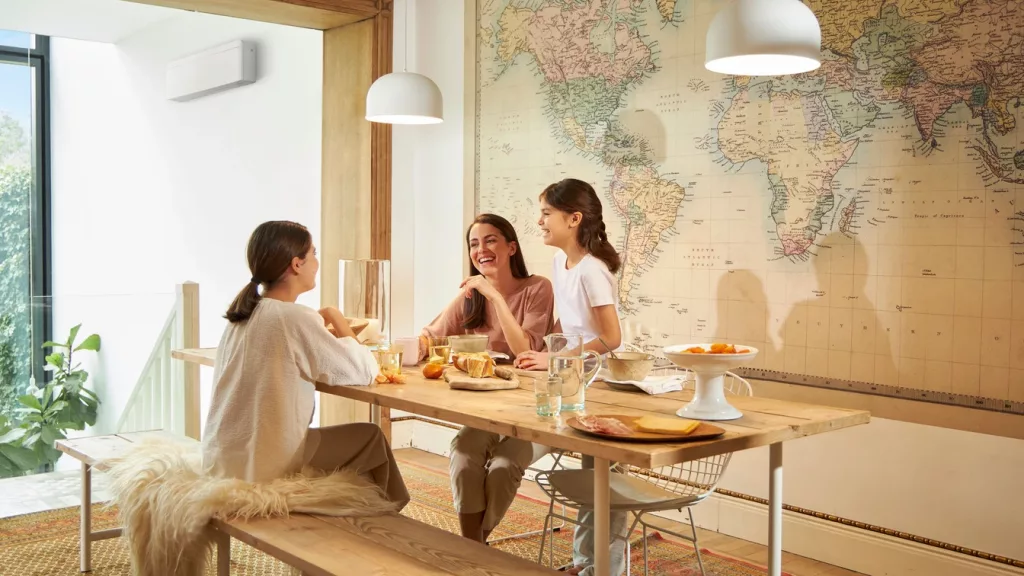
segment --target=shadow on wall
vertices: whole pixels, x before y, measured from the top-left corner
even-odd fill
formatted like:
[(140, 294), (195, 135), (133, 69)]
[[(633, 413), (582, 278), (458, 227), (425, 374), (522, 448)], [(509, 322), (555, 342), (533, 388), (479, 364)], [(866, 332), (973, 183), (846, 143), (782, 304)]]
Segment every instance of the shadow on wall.
[[(907, 322), (907, 310), (876, 311), (875, 292), (878, 283), (890, 282), (891, 278), (882, 275), (868, 276), (868, 254), (861, 242), (855, 238), (839, 232), (825, 236), (818, 244), (818, 255), (812, 260), (815, 274), (814, 296), (794, 303), (783, 321), (776, 316), (773, 323), (772, 307), (783, 306), (781, 302), (769, 302), (766, 289), (760, 276), (751, 270), (731, 270), (721, 275), (716, 286), (716, 314), (710, 339), (751, 345), (761, 348), (758, 357), (749, 365), (795, 373), (897, 385), (901, 379), (896, 360), (899, 356), (901, 320)], [(952, 344), (952, 315), (950, 311), (948, 328), (922, 325), (917, 332), (931, 336), (941, 332)], [(920, 299), (930, 296), (908, 294), (904, 285), (903, 296)], [(946, 345), (943, 353), (949, 366), (950, 351)], [(918, 368), (923, 378), (925, 361), (921, 360)], [(932, 320), (921, 315), (925, 323)]]
[(875, 302), (868, 296), (868, 256), (861, 242), (854, 237), (837, 232), (828, 235), (820, 242), (818, 255), (813, 261), (817, 284), (816, 297), (798, 302), (791, 309), (780, 334), (786, 358), (785, 369), (793, 372), (886, 384), (897, 384), (899, 380), (894, 359), (898, 349), (891, 346), (900, 333), (900, 312), (876, 312)]
[(618, 121), (628, 135), (643, 135), (643, 139), (649, 147), (647, 156), (657, 162), (665, 161), (667, 148), (666, 139), (666, 131), (660, 118), (651, 111), (643, 109), (625, 110), (619, 114)]

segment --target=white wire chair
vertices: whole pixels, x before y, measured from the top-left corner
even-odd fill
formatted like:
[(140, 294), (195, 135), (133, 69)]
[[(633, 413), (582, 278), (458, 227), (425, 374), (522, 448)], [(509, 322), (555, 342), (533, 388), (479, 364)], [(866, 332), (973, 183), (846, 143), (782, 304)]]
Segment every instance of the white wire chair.
[[(629, 540), (638, 523), (643, 527), (642, 542), (643, 546), (644, 574), (648, 575), (648, 528), (650, 527), (693, 543), (701, 575), (706, 576), (691, 508), (708, 498), (713, 492), (732, 458), (730, 453), (705, 458), (651, 470), (628, 465), (613, 465), (613, 471), (619, 472), (610, 475), (610, 507), (613, 512), (631, 512), (635, 517), (625, 536), (613, 535), (625, 542), (626, 574), (630, 573), (631, 546)], [(536, 475), (538, 484), (550, 498), (549, 510), (545, 521), (538, 562), (542, 564), (547, 533), (547, 525), (555, 518), (578, 525), (578, 520), (565, 516), (565, 508), (594, 508), (593, 485), (593, 470), (551, 470)], [(681, 511), (685, 508), (688, 513), (691, 535), (684, 535), (667, 529), (650, 526), (644, 519), (644, 515), (654, 512), (676, 510)], [(727, 394), (752, 396), (752, 388), (746, 380), (732, 373), (727, 373), (725, 388)], [(664, 367), (651, 372), (667, 374), (689, 371), (674, 367)], [(553, 535), (548, 560), (549, 567), (553, 567)], [(692, 376), (684, 382), (684, 387), (692, 386), (695, 381)], [(562, 505), (562, 514), (555, 514), (554, 509), (556, 503)]]

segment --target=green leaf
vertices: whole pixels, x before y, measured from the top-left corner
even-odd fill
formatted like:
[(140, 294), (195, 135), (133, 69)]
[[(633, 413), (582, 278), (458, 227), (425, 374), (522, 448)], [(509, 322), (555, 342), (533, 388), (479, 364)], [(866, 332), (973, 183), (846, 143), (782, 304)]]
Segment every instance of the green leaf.
[(47, 341), (42, 344), (42, 348), (68, 348), (65, 344), (51, 341)]
[(17, 441), (24, 437), (27, 431), (21, 428), (15, 428), (0, 437), (0, 444), (12, 444)]
[(55, 428), (47, 426), (43, 428), (41, 435), (42, 440), (47, 446), (52, 446), (58, 438), (63, 438), (63, 434)]
[(97, 334), (92, 334), (85, 339), (81, 344), (74, 348), (74, 351), (84, 350), (95, 351), (99, 352), (101, 344), (100, 336)]
[(39, 400), (36, 396), (30, 394), (26, 394), (19, 397), (21, 404), (27, 407), (36, 411), (42, 411), (42, 407)]
[(22, 445), (28, 447), (34, 445), (41, 437), (41, 432), (33, 433), (23, 440)]
[(66, 345), (67, 348), (73, 348), (75, 340), (80, 329), (82, 324), (78, 324), (71, 329)]
[(68, 406), (68, 402), (62, 400), (54, 403), (47, 409), (47, 413), (54, 413), (59, 412), (64, 409)]
[(16, 466), (24, 471), (33, 470), (38, 466), (38, 460), (33, 451), (20, 447), (3, 444), (0, 444), (0, 453), (9, 460)]
[(52, 366), (58, 369), (62, 368), (64, 364), (64, 354), (59, 352), (55, 352), (46, 356), (45, 359), (48, 365)]

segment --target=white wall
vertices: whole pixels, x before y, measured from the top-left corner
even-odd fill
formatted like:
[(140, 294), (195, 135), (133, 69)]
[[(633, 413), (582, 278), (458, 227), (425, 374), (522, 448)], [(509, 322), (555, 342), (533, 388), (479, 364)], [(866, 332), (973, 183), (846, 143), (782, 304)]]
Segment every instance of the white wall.
[[(1024, 559), (1024, 507), (1020, 499), (1021, 478), (1024, 473), (1024, 442), (921, 425), (877, 419), (869, 425), (785, 444), (785, 503), (1010, 557)], [(394, 129), (394, 252), (396, 270), (411, 266), (415, 274), (401, 294), (396, 293), (396, 326), (419, 330), (454, 294), (465, 253), (461, 238), (462, 229), (463, 147), (473, 142), (463, 142), (463, 113), (455, 104), (464, 100), (462, 72), (465, 55), (462, 38), (452, 31), (465, 29), (462, 3), (439, 0), (419, 0), (412, 5), (409, 28), (411, 69), (427, 74), (438, 83), (445, 98), (445, 124), (432, 127), (401, 127)], [(767, 449), (740, 453), (735, 459), (721, 487), (757, 496), (767, 497)], [(396, 70), (401, 66), (402, 2), (396, 4)], [(716, 511), (705, 509), (700, 524), (730, 530), (715, 517)]]
[[(392, 236), (394, 333), (415, 335), (456, 295), (466, 257), (463, 223), (463, 118), (464, 82), (462, 66), (464, 20), (461, 4), (447, 0), (418, 0), (409, 4), (409, 71), (425, 74), (437, 83), (444, 98), (444, 122), (438, 125), (420, 126), (395, 126), (393, 132), (393, 165)], [(406, 0), (398, 0), (395, 5), (394, 70), (403, 70), (406, 44), (403, 34)]]
[[(185, 12), (112, 45), (61, 39), (52, 40), (52, 127), (54, 319), (58, 336), (76, 322), (85, 322), (84, 330), (101, 333), (105, 344), (96, 380), (103, 402), (98, 431), (109, 431), (117, 421), (173, 301), (174, 285), (188, 279), (199, 283), (201, 298), (201, 345), (216, 346), (226, 321), (221, 318), (231, 300), (250, 278), (245, 259), (245, 243), (255, 226), (268, 219), (293, 219), (307, 225), (318, 239), (320, 226), (322, 38), (321, 32)], [(183, 104), (164, 99), (164, 75), (167, 62), (236, 38), (257, 43), (258, 79), (257, 83)], [(316, 307), (320, 296), (314, 291), (300, 301)], [(210, 371), (204, 370), (204, 400), (209, 394)]]

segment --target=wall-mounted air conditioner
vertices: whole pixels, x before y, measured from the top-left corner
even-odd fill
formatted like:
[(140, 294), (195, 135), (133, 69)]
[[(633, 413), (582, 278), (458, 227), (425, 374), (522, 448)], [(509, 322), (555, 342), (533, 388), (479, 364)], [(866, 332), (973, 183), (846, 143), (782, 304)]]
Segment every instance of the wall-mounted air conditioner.
[(256, 81), (256, 55), (255, 44), (240, 40), (232, 42), (209, 49), (169, 63), (166, 72), (166, 94), (168, 99), (178, 101), (187, 101), (242, 85), (250, 84)]

